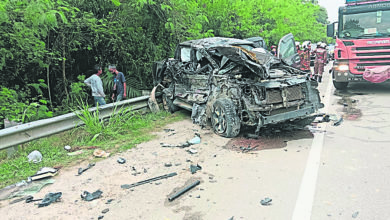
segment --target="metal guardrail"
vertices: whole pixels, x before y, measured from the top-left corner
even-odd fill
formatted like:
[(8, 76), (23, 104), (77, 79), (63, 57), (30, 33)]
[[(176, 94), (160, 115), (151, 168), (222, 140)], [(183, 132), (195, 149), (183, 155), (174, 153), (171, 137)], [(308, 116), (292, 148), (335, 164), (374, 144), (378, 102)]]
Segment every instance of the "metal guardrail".
[[(84, 124), (75, 113), (69, 113), (67, 114), (47, 119), (40, 120), (4, 129), (0, 130), (0, 150), (8, 148), (17, 145), (29, 142), (36, 139), (54, 134), (71, 129)], [(140, 97), (109, 104), (99, 107), (99, 118), (102, 119), (110, 116), (116, 109), (118, 110), (122, 107), (132, 107), (133, 110), (139, 110), (148, 107), (148, 103), (149, 95)], [(94, 107), (89, 109), (90, 113), (96, 111), (96, 107)]]

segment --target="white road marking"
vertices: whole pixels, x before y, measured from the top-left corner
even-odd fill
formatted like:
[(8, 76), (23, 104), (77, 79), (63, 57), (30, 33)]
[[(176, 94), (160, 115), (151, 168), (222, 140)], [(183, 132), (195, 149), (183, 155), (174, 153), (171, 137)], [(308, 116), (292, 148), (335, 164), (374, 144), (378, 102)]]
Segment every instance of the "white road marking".
[[(324, 136), (324, 132), (316, 133), (313, 140), (302, 180), (297, 200), (293, 214), (292, 220), (310, 220), (315, 192), (316, 188), (317, 179), (321, 156), (321, 152), (323, 147)], [(327, 113), (330, 102), (331, 91), (332, 87), (332, 79), (330, 75), (329, 79), (324, 101), (323, 102), (325, 106), (323, 110), (326, 114)], [(324, 130), (326, 130), (326, 124), (324, 124)]]

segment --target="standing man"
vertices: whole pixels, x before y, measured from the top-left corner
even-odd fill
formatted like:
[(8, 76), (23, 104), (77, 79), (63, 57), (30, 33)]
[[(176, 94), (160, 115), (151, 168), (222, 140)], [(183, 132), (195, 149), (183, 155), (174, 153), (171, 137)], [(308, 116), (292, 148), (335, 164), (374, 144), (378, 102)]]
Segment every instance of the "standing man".
[(310, 75), (311, 75), (310, 62), (310, 53), (311, 55), (310, 47), (310, 43), (309, 41), (305, 41), (302, 45), (303, 49), (302, 49), (300, 54), (301, 62), (301, 70), (305, 72)]
[(120, 101), (124, 98), (126, 98), (126, 81), (123, 73), (117, 70), (115, 65), (111, 64), (108, 68), (110, 72), (114, 74), (113, 81), (114, 79), (114, 85), (113, 89), (112, 100), (114, 100), (115, 95), (116, 97), (115, 103), (116, 102)]
[(327, 56), (327, 52), (325, 48), (324, 50), (324, 44), (326, 47), (326, 44), (324, 43), (319, 42), (318, 44), (317, 42), (317, 47), (314, 52), (316, 57), (315, 59), (314, 74), (314, 79), (317, 80), (318, 78), (318, 82), (322, 82), (322, 77), (324, 70), (324, 66), (326, 62)]
[(100, 76), (102, 72), (102, 68), (98, 65), (95, 65), (93, 68), (93, 75), (88, 78), (83, 82), (90, 87), (91, 87), (92, 93), (93, 98), (94, 96), (94, 100), (95, 106), (101, 105), (100, 106), (107, 104), (106, 103), (104, 99), (105, 97), (104, 89), (103, 91), (102, 81), (100, 77), (98, 76)]

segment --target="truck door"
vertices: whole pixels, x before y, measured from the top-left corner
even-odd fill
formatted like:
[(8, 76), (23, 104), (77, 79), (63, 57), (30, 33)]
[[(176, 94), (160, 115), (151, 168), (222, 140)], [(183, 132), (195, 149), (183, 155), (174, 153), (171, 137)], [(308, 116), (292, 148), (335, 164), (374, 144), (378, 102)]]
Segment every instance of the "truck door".
[(295, 68), (300, 68), (301, 63), (300, 62), (300, 58), (295, 46), (295, 41), (294, 36), (290, 33), (281, 38), (278, 47), (278, 58), (284, 61), (286, 64), (291, 66)]

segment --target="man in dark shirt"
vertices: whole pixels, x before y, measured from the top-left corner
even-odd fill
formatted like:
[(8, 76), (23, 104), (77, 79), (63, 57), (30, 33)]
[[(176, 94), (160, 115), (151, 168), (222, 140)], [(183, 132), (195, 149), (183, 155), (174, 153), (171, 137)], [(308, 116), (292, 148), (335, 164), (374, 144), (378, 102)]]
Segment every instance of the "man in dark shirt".
[(124, 98), (126, 98), (126, 81), (123, 73), (117, 70), (115, 65), (111, 64), (108, 68), (110, 72), (114, 74), (113, 78), (114, 82), (113, 92), (112, 97), (112, 99), (113, 101), (116, 94), (116, 102), (120, 101)]

